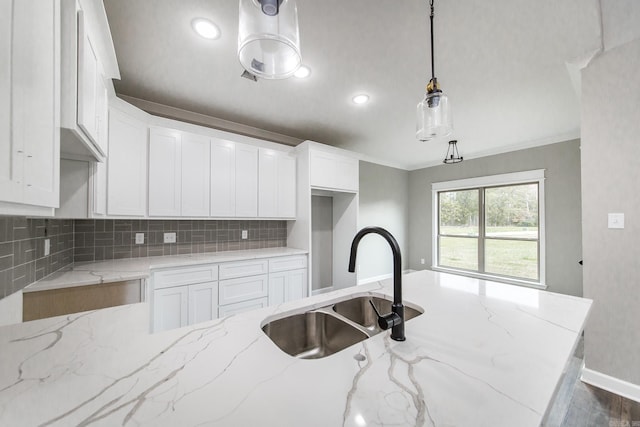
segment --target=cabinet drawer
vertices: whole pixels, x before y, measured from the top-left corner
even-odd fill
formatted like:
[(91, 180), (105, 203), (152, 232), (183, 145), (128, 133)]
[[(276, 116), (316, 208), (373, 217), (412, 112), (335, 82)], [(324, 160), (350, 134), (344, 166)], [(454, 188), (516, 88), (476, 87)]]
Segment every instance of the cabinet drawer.
[(219, 276), (220, 280), (251, 276), (266, 274), (268, 271), (268, 260), (264, 259), (259, 260), (252, 260), (220, 264)]
[(154, 289), (160, 289), (169, 287), (186, 285), (200, 283), (216, 281), (218, 280), (218, 265), (203, 265), (201, 266), (194, 266), (175, 268), (153, 272), (153, 283)]
[(298, 256), (291, 256), (275, 258), (269, 260), (269, 272), (271, 273), (292, 270), (306, 268), (307, 266), (307, 255), (300, 255)]
[(219, 307), (219, 317), (223, 317), (248, 311), (263, 308), (268, 306), (268, 301), (267, 297), (265, 297), (256, 299), (237, 303)]
[(245, 301), (268, 296), (268, 274), (263, 275), (220, 281), (219, 284), (219, 302), (220, 306)]

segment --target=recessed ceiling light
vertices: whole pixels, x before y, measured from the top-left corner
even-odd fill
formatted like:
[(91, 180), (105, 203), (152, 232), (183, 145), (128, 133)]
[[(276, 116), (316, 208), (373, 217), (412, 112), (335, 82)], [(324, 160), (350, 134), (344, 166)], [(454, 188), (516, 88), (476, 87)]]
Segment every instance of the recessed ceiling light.
[(311, 70), (307, 66), (301, 65), (298, 69), (294, 74), (295, 77), (300, 78), (306, 78), (310, 76)]
[(369, 96), (365, 94), (361, 94), (353, 97), (352, 100), (355, 104), (363, 104), (368, 102), (369, 100)]
[(204, 38), (209, 39), (216, 39), (220, 37), (221, 33), (220, 29), (211, 21), (203, 18), (196, 18), (191, 23), (192, 27), (197, 34)]

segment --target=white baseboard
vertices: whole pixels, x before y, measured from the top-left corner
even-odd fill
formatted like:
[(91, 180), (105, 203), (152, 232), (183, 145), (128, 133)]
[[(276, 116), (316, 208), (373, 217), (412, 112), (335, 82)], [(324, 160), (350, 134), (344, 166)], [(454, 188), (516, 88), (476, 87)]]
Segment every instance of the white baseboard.
[(608, 391), (637, 402), (640, 402), (640, 385), (637, 385), (587, 368), (583, 368), (582, 371), (581, 380), (584, 382), (594, 386)]

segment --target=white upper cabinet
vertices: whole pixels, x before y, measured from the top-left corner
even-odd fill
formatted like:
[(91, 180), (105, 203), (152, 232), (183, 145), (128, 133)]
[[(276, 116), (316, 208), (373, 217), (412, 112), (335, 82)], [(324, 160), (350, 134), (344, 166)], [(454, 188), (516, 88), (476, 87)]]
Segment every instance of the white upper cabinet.
[(109, 153), (107, 173), (108, 177), (107, 210), (108, 215), (144, 216), (146, 212), (147, 188), (147, 125), (139, 119), (112, 108), (109, 115)]
[(235, 217), (235, 198), (236, 194), (235, 171), (235, 143), (230, 141), (215, 138), (211, 138), (211, 154), (210, 161), (211, 165), (210, 198), (210, 215), (216, 217)]
[(336, 153), (332, 153), (319, 150), (310, 150), (310, 185), (313, 187), (339, 190), (351, 192), (358, 192), (359, 184), (359, 163), (358, 159), (341, 155)]
[(260, 217), (283, 218), (295, 218), (296, 204), (296, 162), (295, 158), (284, 152), (261, 148), (259, 152), (259, 204), (258, 213)]
[[(59, 108), (60, 87), (59, 82), (60, 71), (59, 32), (59, 1), (42, 2), (37, 0), (8, 1), (2, 0), (0, 4), (0, 115), (0, 205), (5, 213), (51, 214), (51, 210), (39, 211), (41, 207), (57, 207), (59, 202)], [(1, 202), (18, 204), (10, 206)]]
[(181, 216), (181, 136), (178, 131), (160, 128), (151, 128), (149, 134), (149, 216)]
[(181, 155), (182, 167), (181, 175), (182, 197), (181, 210), (182, 216), (199, 217), (209, 217), (210, 200), (210, 138), (191, 134), (182, 134), (182, 151)]
[(235, 149), (235, 194), (236, 208), (235, 217), (258, 217), (258, 148), (256, 147), (237, 143)]
[[(102, 161), (108, 152), (105, 142), (107, 137), (108, 127), (106, 104), (107, 100), (107, 82), (112, 78), (119, 78), (116, 59), (104, 9), (99, 2), (79, 2), (75, 0), (61, 0), (62, 5), (61, 54), (62, 73), (61, 116), (62, 137), (61, 144), (62, 157), (79, 160)], [(105, 70), (112, 70), (108, 74)]]
[(178, 216), (189, 217), (209, 217), (210, 151), (210, 143), (208, 137), (186, 133), (170, 129), (153, 127), (150, 131), (149, 152), (149, 215), (168, 217)]

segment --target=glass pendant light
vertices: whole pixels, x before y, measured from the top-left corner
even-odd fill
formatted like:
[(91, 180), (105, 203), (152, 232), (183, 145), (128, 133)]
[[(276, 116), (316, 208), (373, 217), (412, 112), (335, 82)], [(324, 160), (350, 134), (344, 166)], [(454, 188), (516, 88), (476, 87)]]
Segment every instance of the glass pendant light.
[(416, 137), (421, 141), (429, 141), (441, 137), (449, 136), (452, 132), (452, 117), (448, 97), (442, 92), (435, 76), (434, 53), (434, 35), (433, 27), (434, 11), (433, 0), (430, 0), (430, 20), (431, 42), (431, 72), (432, 76), (426, 88), (426, 94), (424, 100), (417, 105), (417, 124)]
[(238, 57), (243, 67), (249, 72), (260, 78), (271, 79), (280, 79), (292, 76), (300, 66), (301, 59), (296, 0), (240, 0), (239, 7)]

